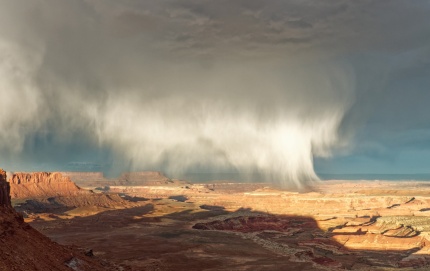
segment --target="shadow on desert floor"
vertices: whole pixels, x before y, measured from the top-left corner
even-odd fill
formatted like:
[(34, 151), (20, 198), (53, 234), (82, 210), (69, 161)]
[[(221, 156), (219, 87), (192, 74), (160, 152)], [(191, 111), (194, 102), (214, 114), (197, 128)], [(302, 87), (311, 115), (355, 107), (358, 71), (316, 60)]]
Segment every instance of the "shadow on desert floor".
[[(269, 214), (242, 208), (232, 212), (226, 211), (222, 206), (208, 205), (195, 205), (184, 196), (179, 195), (168, 199), (155, 199), (142, 202), (142, 206), (101, 212), (94, 215), (47, 221), (35, 221), (31, 224), (56, 242), (93, 249), (96, 255), (107, 258), (132, 270), (321, 270), (326, 269), (389, 270), (393, 268), (426, 266), (424, 258), (417, 261), (409, 261), (410, 256), (420, 250), (420, 246), (410, 246), (406, 249), (387, 249), (386, 244), (381, 245), (381, 249), (352, 249), (339, 240), (352, 240), (363, 242), (363, 247), (366, 243), (377, 242), (378, 236), (363, 229), (363, 227), (351, 228), (344, 233), (335, 227), (325, 231), (320, 228), (317, 221), (313, 217)], [(384, 236), (385, 240), (415, 239), (416, 235), (408, 236)], [(376, 219), (372, 218), (366, 226), (374, 227)]]

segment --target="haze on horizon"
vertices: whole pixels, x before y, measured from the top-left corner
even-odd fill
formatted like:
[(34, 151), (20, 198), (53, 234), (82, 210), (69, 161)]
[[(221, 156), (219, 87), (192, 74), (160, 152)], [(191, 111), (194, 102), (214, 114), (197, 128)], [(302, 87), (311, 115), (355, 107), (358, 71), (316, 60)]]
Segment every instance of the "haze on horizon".
[(246, 0), (230, 1), (172, 0), (168, 1), (108, 0), (0, 0), (0, 92), (2, 104), (0, 108), (0, 165), (8, 170), (63, 169), (70, 165), (100, 165), (101, 170), (115, 172), (130, 170), (157, 169), (173, 174), (188, 171), (239, 171), (246, 174), (258, 172), (278, 184), (298, 188), (318, 179), (316, 172), (341, 173), (429, 173), (430, 149), (430, 30), (430, 1), (298, 1)]

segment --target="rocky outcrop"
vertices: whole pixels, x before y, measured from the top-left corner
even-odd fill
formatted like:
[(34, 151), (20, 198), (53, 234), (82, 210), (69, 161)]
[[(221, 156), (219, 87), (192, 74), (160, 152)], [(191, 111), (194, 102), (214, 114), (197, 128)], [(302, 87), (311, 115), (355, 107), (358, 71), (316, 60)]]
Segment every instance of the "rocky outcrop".
[(10, 191), (10, 186), (8, 182), (6, 180), (6, 172), (2, 169), (0, 169), (0, 207), (4, 207), (11, 208)]
[(82, 193), (82, 190), (74, 183), (73, 183), (69, 177), (64, 176), (60, 173), (36, 172), (32, 173), (15, 173), (9, 178), (11, 198), (33, 198), (42, 197), (65, 196), (73, 196)]

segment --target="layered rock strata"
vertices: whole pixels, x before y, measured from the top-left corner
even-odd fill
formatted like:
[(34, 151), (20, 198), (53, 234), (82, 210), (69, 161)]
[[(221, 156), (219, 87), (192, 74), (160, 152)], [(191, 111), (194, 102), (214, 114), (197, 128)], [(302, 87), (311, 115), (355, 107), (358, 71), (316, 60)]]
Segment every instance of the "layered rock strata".
[(65, 196), (74, 196), (88, 191), (81, 190), (69, 177), (63, 176), (61, 173), (36, 172), (32, 173), (15, 173), (9, 178), (11, 198), (33, 198), (42, 197)]

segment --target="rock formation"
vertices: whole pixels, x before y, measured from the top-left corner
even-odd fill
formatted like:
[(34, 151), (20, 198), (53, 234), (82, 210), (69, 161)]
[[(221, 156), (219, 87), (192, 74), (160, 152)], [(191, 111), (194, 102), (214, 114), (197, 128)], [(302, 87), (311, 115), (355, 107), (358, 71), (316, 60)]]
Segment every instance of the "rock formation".
[(104, 175), (103, 172), (61, 172), (62, 175), (68, 177), (70, 177), (72, 181), (81, 180), (100, 180), (104, 179)]
[(130, 172), (124, 173), (119, 177), (118, 184), (121, 185), (133, 185), (137, 186), (142, 185), (161, 185), (168, 184), (171, 180), (160, 172), (154, 171), (145, 171), (141, 172)]
[(121, 174), (118, 178), (111, 178), (113, 179), (106, 178), (102, 172), (61, 172), (62, 175), (70, 178), (74, 182), (81, 187), (90, 188), (102, 187), (107, 186), (155, 186), (173, 184), (180, 182), (179, 180), (172, 180), (167, 177), (162, 173), (157, 171), (144, 171), (140, 172), (125, 172)]
[(64, 196), (75, 196), (83, 191), (67, 177), (64, 176), (60, 173), (37, 172), (33, 173), (15, 173), (9, 178), (11, 198), (34, 198), (41, 197)]
[(0, 207), (4, 207), (11, 208), (10, 193), (10, 186), (8, 182), (6, 180), (6, 173), (4, 170), (0, 169)]
[(83, 207), (118, 208), (133, 207), (135, 203), (125, 200), (117, 194), (91, 193), (86, 194), (81, 194), (77, 196), (62, 196), (46, 198), (30, 199), (26, 200), (26, 202), (15, 206), (16, 210), (25, 214), (34, 213), (61, 213), (76, 208)]
[(6, 181), (6, 173), (0, 169), (0, 270), (18, 270), (22, 271), (33, 270), (106, 270), (110, 267), (103, 267), (99, 262), (80, 253), (70, 248), (59, 245), (37, 231), (23, 221), (23, 217), (12, 208), (9, 193), (9, 187)]
[(108, 185), (110, 185), (111, 180), (106, 179), (103, 173), (104, 172), (60, 172), (63, 176), (68, 177), (75, 183), (79, 186), (82, 187), (102, 187)]

